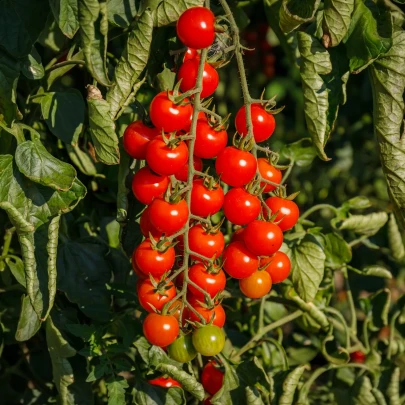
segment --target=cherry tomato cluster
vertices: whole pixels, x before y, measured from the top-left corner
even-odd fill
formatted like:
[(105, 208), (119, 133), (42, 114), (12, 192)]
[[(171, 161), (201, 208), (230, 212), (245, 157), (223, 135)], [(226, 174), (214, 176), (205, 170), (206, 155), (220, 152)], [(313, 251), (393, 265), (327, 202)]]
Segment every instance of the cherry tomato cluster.
[[(224, 325), (226, 316), (221, 301), (226, 285), (226, 275), (238, 280), (241, 292), (248, 298), (259, 298), (268, 294), (273, 283), (282, 282), (289, 274), (290, 262), (287, 256), (279, 250), (283, 242), (283, 232), (292, 228), (298, 220), (299, 210), (291, 198), (285, 198), (285, 189), (281, 186), (282, 172), (276, 165), (274, 155), (256, 144), (269, 140), (276, 127), (271, 102), (259, 101), (249, 105), (252, 125), (248, 125), (246, 106), (241, 107), (235, 117), (236, 135), (231, 146), (226, 121), (205, 107), (199, 113), (191, 132), (191, 122), (193, 115), (193, 91), (196, 85), (201, 56), (200, 50), (211, 46), (215, 38), (215, 16), (208, 8), (194, 6), (183, 13), (177, 23), (177, 36), (188, 48), (178, 72), (178, 84), (173, 91), (160, 92), (152, 100), (149, 113), (153, 128), (139, 121), (130, 124), (124, 134), (124, 146), (129, 156), (147, 163), (133, 175), (132, 186), (133, 195), (146, 206), (140, 217), (140, 228), (145, 238), (135, 249), (132, 256), (133, 269), (139, 277), (137, 291), (140, 304), (148, 314), (143, 321), (144, 335), (151, 344), (166, 348), (170, 357), (180, 362), (192, 361), (198, 353), (207, 356), (214, 356), (221, 352), (225, 343)], [(216, 69), (205, 62), (200, 98), (209, 97), (219, 84)], [(223, 374), (216, 363), (208, 362), (201, 378), (209, 381), (216, 372), (215, 383), (206, 383), (206, 390), (213, 396), (222, 384)], [(230, 242), (226, 247), (222, 225), (225, 218), (234, 229)], [(209, 167), (215, 167), (215, 175), (209, 175)], [(213, 215), (223, 219), (212, 224)], [(258, 151), (264, 155), (258, 158)]]

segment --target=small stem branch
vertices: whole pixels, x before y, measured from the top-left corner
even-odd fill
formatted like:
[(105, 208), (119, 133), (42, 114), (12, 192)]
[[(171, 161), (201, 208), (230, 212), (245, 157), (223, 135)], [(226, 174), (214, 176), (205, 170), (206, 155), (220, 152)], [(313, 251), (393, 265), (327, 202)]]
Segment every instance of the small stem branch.
[(313, 213), (319, 210), (326, 209), (332, 210), (335, 214), (337, 213), (337, 209), (333, 206), (329, 204), (319, 204), (312, 207), (303, 213), (300, 217), (300, 221), (306, 218)]
[(85, 65), (85, 61), (83, 60), (66, 60), (68, 61), (61, 62), (50, 67), (46, 69), (46, 72), (49, 72), (61, 67), (71, 65)]

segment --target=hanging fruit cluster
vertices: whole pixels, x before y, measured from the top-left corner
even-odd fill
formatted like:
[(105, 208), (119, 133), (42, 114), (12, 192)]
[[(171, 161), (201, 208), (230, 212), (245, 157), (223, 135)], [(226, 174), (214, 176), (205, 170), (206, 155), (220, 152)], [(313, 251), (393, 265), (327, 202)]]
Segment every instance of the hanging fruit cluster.
[[(182, 362), (190, 361), (199, 353), (206, 356), (214, 356), (222, 351), (225, 341), (225, 312), (221, 304), (221, 295), (226, 285), (226, 275), (238, 280), (241, 292), (248, 298), (260, 298), (269, 293), (273, 283), (280, 283), (289, 275), (290, 265), (288, 257), (280, 251), (283, 241), (283, 232), (292, 228), (298, 220), (299, 212), (297, 205), (285, 193), (281, 170), (276, 166), (278, 155), (259, 144), (269, 139), (276, 127), (274, 101), (252, 100), (248, 95), (235, 117), (236, 134), (232, 140), (228, 138), (227, 121), (208, 108), (209, 103), (200, 99), (212, 96), (218, 85), (218, 72), (206, 59), (209, 47), (215, 42), (216, 21), (214, 14), (206, 7), (193, 7), (182, 13), (177, 24), (177, 35), (187, 49), (178, 72), (178, 83), (174, 90), (157, 94), (151, 103), (149, 115), (154, 129), (137, 120), (127, 127), (124, 136), (124, 146), (130, 157), (147, 162), (133, 177), (132, 188), (135, 197), (146, 206), (140, 217), (140, 226), (145, 239), (135, 248), (132, 258), (133, 267), (139, 278), (137, 289), (140, 304), (148, 313), (143, 322), (144, 335), (151, 344), (166, 348), (172, 359)], [(222, 229), (224, 220), (229, 221), (233, 233), (227, 246)], [(238, 64), (242, 63), (238, 33), (232, 33)], [(222, 216), (222, 220), (212, 224), (213, 215)], [(211, 175), (208, 169), (215, 166), (215, 173)], [(208, 364), (216, 370), (218, 365)]]

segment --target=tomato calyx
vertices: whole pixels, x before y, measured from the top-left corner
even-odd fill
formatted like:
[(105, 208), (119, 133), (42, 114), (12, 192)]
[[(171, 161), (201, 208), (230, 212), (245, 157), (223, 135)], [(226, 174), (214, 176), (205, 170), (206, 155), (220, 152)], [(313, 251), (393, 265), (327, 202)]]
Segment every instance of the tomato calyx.
[(249, 183), (245, 186), (245, 190), (250, 194), (256, 196), (262, 195), (266, 186), (266, 185), (261, 186), (261, 182), (264, 180), (258, 180), (260, 179), (256, 178)]
[(172, 286), (174, 285), (169, 285), (166, 279), (167, 275), (166, 273), (160, 278), (162, 279), (158, 280), (151, 275), (149, 275), (149, 278), (152, 285), (154, 289), (153, 291), (158, 294), (163, 296), (168, 297), (167, 291), (174, 287)]
[(222, 217), (219, 223), (215, 225), (213, 225), (210, 219), (210, 217), (208, 217), (206, 223), (201, 223), (201, 225), (205, 233), (212, 235), (217, 235), (220, 230), (225, 220), (225, 217)]
[(248, 134), (247, 136), (241, 136), (237, 133), (236, 132), (233, 138), (233, 146), (238, 149), (243, 151), (250, 152), (255, 145), (255, 141), (253, 136)]
[(205, 173), (207, 173), (206, 174), (203, 179), (203, 183), (204, 187), (211, 191), (214, 190), (216, 190), (220, 188), (220, 183), (219, 179), (215, 178), (214, 176), (208, 175), (208, 173), (209, 167)]
[(175, 149), (179, 144), (182, 140), (182, 137), (176, 136), (176, 131), (171, 133), (167, 134), (162, 131), (161, 137), (165, 144), (165, 145), (171, 149)]
[(195, 88), (183, 93), (181, 92), (180, 91), (181, 80), (176, 83), (176, 84), (173, 90), (167, 90), (167, 96), (168, 98), (173, 104), (181, 106), (185, 106), (190, 104), (190, 100), (185, 100), (193, 95), (200, 90)]
[(188, 191), (188, 187), (181, 187), (179, 182), (177, 182), (173, 188), (169, 186), (164, 194), (163, 199), (167, 202), (174, 205), (174, 204), (178, 204), (183, 198), (183, 194)]
[(178, 242), (176, 241), (172, 241), (168, 238), (162, 237), (159, 239), (155, 239), (151, 233), (149, 235), (150, 243), (150, 247), (151, 245), (152, 249), (158, 251), (159, 253), (163, 253), (167, 252), (170, 248), (175, 246)]
[(300, 194), (300, 191), (298, 191), (289, 195), (286, 194), (286, 192), (285, 188), (280, 187), (279, 189), (274, 191), (274, 195), (277, 197), (287, 200), (292, 201)]
[(283, 110), (284, 110), (285, 106), (282, 106), (278, 108), (274, 108), (276, 107), (276, 97), (278, 96), (274, 96), (270, 99), (266, 100), (262, 97), (264, 97), (265, 90), (264, 88), (261, 94), (260, 99), (256, 100), (252, 100), (252, 104), (259, 104), (263, 107), (266, 112), (270, 114), (275, 115), (279, 113)]

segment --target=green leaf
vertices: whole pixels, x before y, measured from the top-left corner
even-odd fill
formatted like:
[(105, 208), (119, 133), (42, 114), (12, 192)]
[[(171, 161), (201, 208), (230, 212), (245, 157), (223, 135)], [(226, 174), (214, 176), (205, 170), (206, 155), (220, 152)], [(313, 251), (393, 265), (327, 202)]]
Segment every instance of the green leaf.
[(148, 9), (141, 16), (133, 30), (130, 33), (128, 37), (126, 47), (114, 72), (114, 80), (115, 84), (109, 89), (106, 99), (110, 104), (110, 113), (112, 118), (115, 119), (117, 115), (127, 102), (129, 97), (134, 97), (131, 94), (141, 74), (145, 68), (148, 61), (152, 37), (153, 26), (152, 15)]
[(369, 297), (371, 309), (371, 323), (370, 328), (376, 331), (387, 325), (388, 325), (388, 316), (390, 307), (391, 299), (391, 291), (387, 289), (383, 289), (378, 291)]
[(75, 166), (84, 174), (88, 176), (93, 176), (97, 174), (97, 169), (92, 159), (89, 154), (82, 150), (80, 148), (78, 145), (74, 146), (67, 144), (65, 146), (68, 153), (70, 159)]
[(6, 259), (6, 263), (11, 272), (16, 279), (18, 283), (25, 287), (26, 286), (26, 282), (24, 270), (24, 266), (23, 262), (19, 257), (15, 256)]
[(324, 272), (326, 255), (322, 247), (313, 235), (307, 234), (306, 236), (290, 246), (287, 253), (291, 261), (291, 275), (294, 287), (299, 296), (305, 301), (309, 302), (313, 301), (323, 278)]
[(92, 75), (101, 85), (110, 86), (110, 81), (108, 77), (106, 65), (106, 53), (108, 24), (107, 17), (107, 7), (106, 3), (99, 3), (98, 0), (79, 0), (78, 3), (80, 30), (82, 47), (87, 68)]
[(338, 224), (337, 228), (340, 230), (350, 230), (363, 235), (367, 235), (371, 236), (375, 234), (385, 225), (388, 220), (388, 216), (386, 212), (380, 212), (364, 215), (352, 215)]
[(402, 260), (405, 256), (405, 248), (403, 243), (402, 236), (398, 227), (395, 216), (392, 212), (389, 217), (388, 226), (388, 238), (389, 246), (391, 253), (392, 257), (397, 261)]
[(37, 51), (35, 47), (33, 47), (30, 54), (25, 57), (21, 65), (21, 72), (29, 79), (34, 80), (38, 80), (42, 78), (45, 74), (44, 68), (42, 64), (41, 58)]
[(162, 91), (173, 90), (175, 84), (176, 78), (176, 73), (164, 66), (164, 67), (163, 71), (157, 74), (155, 80), (155, 85), (158, 91)]
[(389, 405), (398, 405), (401, 403), (400, 394), (400, 389), (401, 371), (399, 367), (394, 367), (391, 373), (391, 374), (388, 386), (387, 385), (386, 395), (389, 401)]
[(134, 397), (133, 403), (139, 405), (185, 405), (186, 403), (183, 390), (177, 387), (169, 389), (152, 385), (145, 381), (140, 379), (136, 379), (135, 386), (133, 391)]
[(22, 304), (20, 316), (16, 332), (15, 337), (17, 341), (24, 341), (29, 340), (33, 336), (34, 336), (41, 326), (41, 322), (32, 305), (30, 299), (27, 295), (22, 295)]
[(323, 339), (321, 349), (323, 355), (327, 361), (333, 364), (347, 364), (350, 360), (350, 356), (348, 352), (345, 348), (339, 346), (337, 343), (333, 334), (333, 329), (332, 326), (327, 336)]
[(116, 377), (113, 381), (106, 381), (107, 390), (108, 394), (108, 405), (124, 405), (127, 403), (125, 397), (125, 390), (129, 387), (128, 383), (124, 378), (120, 377)]
[(48, 241), (46, 246), (46, 250), (48, 255), (47, 267), (48, 277), (48, 295), (49, 293), (48, 309), (45, 318), (48, 316), (53, 306), (56, 294), (57, 270), (56, 266), (57, 254), (58, 241), (59, 233), (60, 215), (53, 218), (49, 224), (48, 233)]
[(325, 47), (333, 47), (339, 44), (345, 36), (349, 28), (352, 13), (354, 9), (354, 0), (325, 0), (323, 19), (323, 27), (324, 35), (322, 39)]
[(173, 23), (177, 21), (182, 13), (187, 9), (196, 6), (203, 6), (203, 0), (168, 0), (162, 1), (150, 0), (145, 2), (146, 3), (146, 7), (150, 7), (153, 12), (153, 23), (155, 27), (159, 27), (168, 25)]
[(296, 142), (286, 145), (282, 148), (281, 153), (284, 157), (289, 159), (293, 161), (297, 166), (301, 167), (305, 167), (310, 165), (316, 156), (317, 154), (316, 150), (312, 144), (311, 140), (308, 138), (304, 138)]
[(201, 383), (198, 382), (195, 377), (182, 370), (180, 370), (176, 367), (172, 365), (162, 363), (156, 368), (163, 373), (169, 375), (177, 381), (181, 383), (183, 389), (189, 392), (196, 398), (201, 401), (204, 399), (204, 389)]
[(76, 145), (79, 137), (82, 131), (85, 113), (85, 106), (84, 101), (80, 92), (74, 89), (63, 92), (54, 92), (46, 93), (41, 99), (41, 111), (50, 131), (61, 140), (67, 144)]
[(392, 275), (390, 271), (384, 267), (377, 265), (366, 266), (362, 271), (361, 274), (369, 276), (375, 276), (390, 279), (392, 278)]
[[(38, 39), (38, 43), (42, 45), (46, 49), (48, 49), (56, 53), (61, 51), (66, 48), (68, 43), (68, 39), (61, 31), (59, 27), (56, 22), (52, 13), (48, 13), (48, 17), (41, 33)], [(69, 66), (70, 68), (73, 66)]]
[(17, 146), (15, 157), (16, 163), (21, 173), (31, 180), (44, 186), (48, 186), (55, 190), (63, 191), (67, 191), (71, 188), (76, 177), (76, 172), (73, 166), (58, 159), (51, 155), (39, 141), (35, 142), (31, 141), (25, 141)]
[(388, 185), (388, 193), (392, 202), (399, 221), (405, 228), (405, 169), (403, 165), (405, 157), (405, 137), (401, 135), (401, 129), (404, 107), (403, 95), (405, 88), (405, 66), (403, 62), (405, 55), (405, 32), (401, 30), (393, 34), (393, 45), (389, 52), (377, 60), (369, 69), (372, 84), (374, 104), (374, 127), (379, 147), (382, 166)]
[(392, 25), (390, 13), (385, 7), (380, 7), (370, 0), (355, 0), (354, 5), (354, 10), (346, 39), (343, 41), (346, 45), (347, 55), (350, 61), (350, 72), (354, 73), (358, 73), (369, 65), (381, 55), (389, 51), (392, 44)]
[(354, 209), (359, 210), (368, 208), (372, 205), (371, 204), (370, 200), (366, 197), (362, 196), (357, 196), (343, 203), (342, 208), (346, 211)]
[(127, 28), (133, 21), (137, 11), (136, 8), (136, 2), (129, 0), (107, 0), (108, 18), (109, 22), (113, 25), (123, 28)]
[(365, 376), (361, 376), (356, 380), (355, 384), (352, 389), (352, 401), (354, 405), (379, 405), (372, 393), (372, 385), (369, 378)]
[(75, 356), (76, 352), (65, 339), (53, 323), (51, 317), (49, 317), (46, 322), (46, 337), (48, 348), (52, 363), (53, 379), (60, 396), (62, 404), (68, 404), (67, 398), (68, 394), (68, 387), (74, 383), (74, 377), (72, 365), (68, 359)]
[(59, 27), (64, 34), (69, 38), (73, 38), (73, 37), (79, 28), (78, 13), (78, 0), (50, 0), (50, 5), (52, 12)]
[(35, 1), (27, 0), (2, 0), (0, 3), (0, 38), (1, 48), (5, 49), (8, 53), (17, 58), (27, 56), (31, 51), (31, 49), (45, 25), (48, 13), (49, 7), (47, 0), (39, 0)]
[(80, 310), (84, 312), (87, 316), (99, 321), (109, 321), (110, 297), (105, 285), (110, 281), (111, 275), (111, 270), (106, 259), (109, 249), (107, 245), (92, 237), (88, 237), (75, 241), (67, 241), (59, 246), (57, 259), (58, 277), (57, 284), (59, 289), (66, 293), (69, 300), (79, 305)]
[(110, 115), (110, 106), (108, 102), (102, 99), (88, 98), (87, 103), (88, 103), (90, 134), (94, 145), (96, 157), (102, 163), (109, 165), (114, 165), (119, 163), (120, 158), (118, 137), (115, 131), (115, 124)]
[[(47, 75), (46, 80), (47, 84), (46, 88), (49, 90), (54, 82), (55, 80), (64, 75), (76, 66), (72, 64), (71, 65), (67, 65), (56, 68), (50, 71)], [(80, 50), (69, 59), (72, 60), (83, 60), (83, 52), (84, 51)], [(62, 93), (66, 95), (66, 92)], [(72, 90), (67, 90), (70, 91)]]
[(275, 384), (274, 391), (275, 389), (275, 397), (272, 402), (282, 405), (292, 405), (294, 402), (295, 393), (297, 389), (298, 384), (305, 370), (308, 370), (308, 365), (302, 365), (292, 370), (287, 372), (279, 372), (274, 376)]
[(352, 253), (351, 248), (343, 238), (339, 234), (335, 233), (329, 233), (324, 235), (326, 259), (325, 264), (326, 266), (334, 268), (340, 267), (345, 264), (351, 261), (352, 257)]
[(284, 33), (288, 33), (300, 26), (302, 24), (311, 21), (315, 15), (320, 3), (320, 0), (283, 0), (280, 10), (279, 18), (280, 18), (279, 24), (281, 29)]
[(19, 77), (19, 72), (13, 68), (14, 60), (6, 55), (3, 56), (0, 50), (0, 118), (0, 122), (2, 121), (11, 126), (18, 114), (18, 109), (16, 101), (17, 97), (16, 90), (17, 84)]

